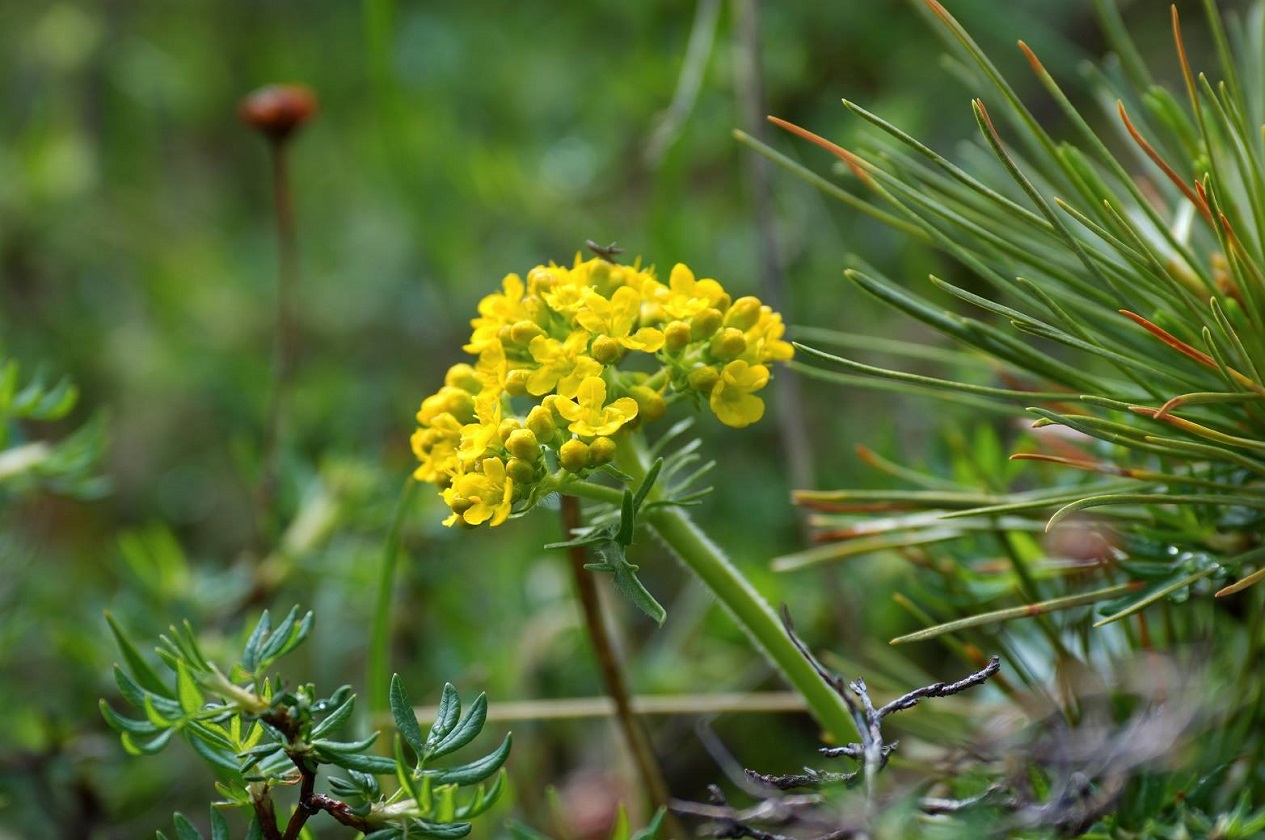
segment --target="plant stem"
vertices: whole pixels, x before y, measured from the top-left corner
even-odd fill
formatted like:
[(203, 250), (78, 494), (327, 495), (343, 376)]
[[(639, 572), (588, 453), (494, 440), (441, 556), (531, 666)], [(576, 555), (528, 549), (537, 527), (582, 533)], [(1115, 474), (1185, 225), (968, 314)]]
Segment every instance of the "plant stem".
[[(644, 510), (643, 519), (668, 547), (704, 584), (787, 680), (803, 697), (816, 721), (839, 744), (845, 744), (854, 739), (856, 727), (841, 698), (814, 670), (792, 643), (774, 612), (750, 583), (682, 509), (672, 506), (654, 506)], [(648, 468), (643, 448), (630, 434), (617, 437), (619, 449), (615, 465), (633, 478), (634, 487), (644, 479)], [(647, 502), (660, 498), (661, 486), (651, 490)]]
[(398, 502), (384, 545), (378, 588), (372, 623), (368, 654), (367, 689), (370, 711), (375, 715), (388, 711), (390, 630), (391, 624), (390, 616), (399, 551), (399, 534), (418, 482), (410, 476), (406, 481)]
[[(645, 728), (633, 710), (626, 682), (607, 627), (603, 620), (597, 587), (593, 574), (584, 568), (588, 555), (583, 546), (571, 546), (567, 550), (573, 577), (585, 619), (586, 627), (608, 694), (614, 702), (617, 719), (625, 741), (637, 767), (645, 791), (656, 807), (669, 808), (671, 799), (667, 784)], [(569, 539), (581, 524), (580, 500), (573, 496), (562, 496), (560, 508), (564, 537)], [(682, 837), (686, 836), (678, 830), (669, 833)], [(669, 809), (666, 816), (670, 820), (674, 819)]]
[(280, 467), (280, 455), (284, 418), (297, 352), (296, 314), (298, 278), (297, 244), (292, 195), (288, 174), (287, 155), (290, 135), (270, 137), (274, 205), (278, 251), (278, 266), (274, 333), (273, 390), (270, 398), (266, 422), (261, 476), (257, 490), (257, 502), (261, 540), (266, 543), (272, 541), (278, 528), (276, 507)]

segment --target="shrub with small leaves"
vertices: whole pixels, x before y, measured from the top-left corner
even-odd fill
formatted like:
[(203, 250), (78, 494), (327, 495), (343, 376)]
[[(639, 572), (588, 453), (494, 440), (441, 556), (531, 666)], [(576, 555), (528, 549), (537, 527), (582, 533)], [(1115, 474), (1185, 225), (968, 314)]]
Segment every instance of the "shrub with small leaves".
[[(463, 718), (456, 688), (445, 684), (438, 715), (425, 737), (398, 674), (391, 680), (390, 705), (398, 730), (391, 759), (369, 752), (379, 734), (352, 740), (335, 740), (338, 733), (352, 720), (356, 697), (347, 685), (324, 697), (310, 684), (289, 686), (279, 677), (269, 675), (274, 664), (306, 639), (314, 625), (312, 613), (300, 616), (297, 606), (275, 628), (266, 610), (246, 642), (239, 662), (226, 673), (206, 657), (188, 622), (161, 638), (157, 651), (170, 676), (164, 679), (147, 661), (113, 618), (107, 616), (127, 667), (115, 666), (115, 678), (123, 699), (144, 713), (142, 718), (125, 717), (102, 699), (101, 712), (131, 754), (159, 752), (177, 732), (217, 771), (223, 806), (248, 808), (253, 811), (247, 836), (264, 840), (294, 840), (309, 818), (323, 811), (338, 822), (377, 840), (407, 837), (458, 838), (470, 832), (470, 820), (491, 808), (504, 788), (503, 766), (512, 745), (509, 734), (494, 751), (476, 760), (453, 767), (435, 767), (434, 762), (468, 746), (482, 731), (487, 715), (486, 697), (479, 694)], [(298, 805), (283, 825), (278, 823), (274, 790), (298, 785)], [(344, 770), (347, 776), (329, 776), (330, 795), (315, 791), (318, 769), (323, 765)], [(212, 817), (212, 840), (227, 838), (228, 826), (217, 812)], [(175, 817), (178, 839), (200, 837), (184, 817)], [(386, 791), (378, 777), (394, 780)]]
[(78, 403), (78, 388), (65, 378), (51, 384), (41, 374), (22, 385), (18, 363), (12, 360), (0, 360), (0, 493), (17, 495), (35, 489), (42, 489), (73, 497), (90, 498), (100, 496), (106, 489), (105, 480), (96, 474), (105, 443), (105, 423), (100, 419), (93, 420), (60, 441), (52, 442), (29, 438), (25, 429), (26, 423), (51, 423), (65, 419)]

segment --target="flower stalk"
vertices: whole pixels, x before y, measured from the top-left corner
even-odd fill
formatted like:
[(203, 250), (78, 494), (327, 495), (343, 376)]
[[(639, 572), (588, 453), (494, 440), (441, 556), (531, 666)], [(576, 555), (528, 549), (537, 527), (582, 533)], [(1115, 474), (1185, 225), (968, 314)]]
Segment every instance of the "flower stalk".
[[(793, 644), (772, 608), (724, 553), (688, 515), (681, 507), (673, 505), (652, 505), (646, 509), (643, 520), (673, 554), (706, 586), (740, 627), (806, 702), (813, 717), (835, 743), (846, 744), (856, 736), (856, 727), (841, 698), (814, 670)], [(618, 441), (617, 468), (633, 477), (632, 486), (638, 486), (648, 473), (647, 455), (640, 440), (632, 435), (624, 435)], [(651, 488), (647, 501), (651, 503), (662, 498), (662, 488)]]

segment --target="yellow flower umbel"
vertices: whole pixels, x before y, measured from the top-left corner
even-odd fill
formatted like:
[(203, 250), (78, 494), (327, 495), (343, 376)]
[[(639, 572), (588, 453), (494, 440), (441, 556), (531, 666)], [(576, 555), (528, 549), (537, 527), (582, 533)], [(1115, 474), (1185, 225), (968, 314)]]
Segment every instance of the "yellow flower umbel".
[(675, 265), (666, 284), (658, 280), (653, 269), (577, 257), (572, 266), (536, 266), (523, 278), (513, 273), (480, 302), (465, 349), (474, 361), (451, 368), (440, 391), (423, 401), (411, 445), (420, 463), (414, 478), (436, 485), (452, 512), (445, 524), (500, 525), (511, 514), (611, 463), (621, 437), (662, 417), (668, 405), (683, 400), (707, 404), (721, 422), (737, 428), (760, 419), (765, 403), (755, 394), (769, 382), (769, 362), (788, 360), (792, 354), (780, 316), (753, 296), (734, 300), (714, 278), (697, 279), (688, 266)]

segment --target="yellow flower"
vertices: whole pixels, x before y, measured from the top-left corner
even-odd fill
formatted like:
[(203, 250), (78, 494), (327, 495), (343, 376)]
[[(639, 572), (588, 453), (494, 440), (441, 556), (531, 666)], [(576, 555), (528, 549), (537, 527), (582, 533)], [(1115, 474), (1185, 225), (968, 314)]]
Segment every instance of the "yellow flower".
[(637, 402), (629, 397), (622, 397), (605, 406), (607, 385), (599, 376), (586, 377), (581, 383), (574, 399), (562, 397), (553, 398), (553, 406), (557, 413), (570, 423), (569, 430), (580, 437), (608, 436), (636, 417), (638, 410)]
[(710, 393), (709, 405), (721, 422), (735, 428), (741, 428), (759, 420), (764, 412), (764, 401), (753, 394), (767, 385), (769, 377), (768, 368), (763, 365), (751, 365), (740, 359), (726, 364)]
[(768, 305), (761, 307), (758, 320), (745, 334), (749, 350), (742, 357), (757, 363), (772, 361), (786, 361), (792, 359), (794, 352), (793, 345), (781, 339), (785, 331), (785, 326), (779, 313), (775, 313)]
[(556, 387), (558, 394), (564, 397), (573, 397), (584, 378), (601, 375), (603, 365), (585, 354), (590, 336), (580, 329), (574, 332), (563, 342), (544, 336), (538, 336), (532, 339), (528, 347), (532, 357), (541, 366), (530, 374), (526, 384), (528, 393), (539, 396), (549, 393)]
[(500, 458), (492, 457), (483, 460), (480, 465), (481, 472), (470, 472), (457, 475), (449, 488), (443, 491), (442, 496), (453, 512), (444, 522), (448, 527), (461, 520), (474, 527), (488, 521), (491, 528), (500, 525), (509, 516), (512, 504), (513, 482), (506, 474), (505, 466)]
[(479, 396), (502, 393), (505, 389), (509, 368), (503, 345), (498, 340), (485, 346), (475, 365), (474, 374), (481, 386)]
[(476, 400), (477, 422), (464, 425), (461, 429), (460, 440), (457, 456), (462, 463), (469, 463), (483, 457), (490, 445), (499, 439), (498, 434), (502, 418), (502, 403), (500, 394), (484, 392)]
[(581, 327), (598, 336), (606, 336), (617, 340), (620, 344), (629, 349), (652, 353), (658, 350), (664, 343), (663, 331), (649, 327), (643, 327), (633, 332), (640, 315), (641, 296), (634, 288), (623, 286), (616, 290), (609, 300), (589, 288), (585, 290), (584, 307), (575, 313), (576, 321)]
[(538, 267), (529, 273), (529, 287), (534, 295), (538, 295), (550, 311), (570, 317), (583, 305), (583, 293), (587, 285), (587, 272), (567, 269), (562, 267), (551, 265), (547, 267)]
[(447, 484), (460, 467), (457, 451), (461, 441), (462, 423), (451, 414), (443, 413), (432, 418), (427, 427), (417, 429), (412, 436), (411, 442), (414, 453), (421, 463), (412, 475), (416, 480), (441, 485)]
[(502, 292), (485, 296), (478, 305), (479, 317), (470, 321), (473, 329), (470, 342), (464, 347), (466, 352), (478, 354), (491, 344), (500, 344), (499, 333), (502, 327), (530, 317), (528, 309), (524, 304), (524, 283), (517, 274), (509, 274), (503, 279)]
[(686, 265), (677, 263), (673, 268), (669, 280), (669, 288), (658, 287), (657, 302), (670, 319), (688, 320), (705, 309), (712, 308), (722, 308), (719, 304), (728, 297), (718, 282), (713, 279), (696, 280), (695, 275)]

